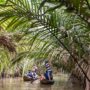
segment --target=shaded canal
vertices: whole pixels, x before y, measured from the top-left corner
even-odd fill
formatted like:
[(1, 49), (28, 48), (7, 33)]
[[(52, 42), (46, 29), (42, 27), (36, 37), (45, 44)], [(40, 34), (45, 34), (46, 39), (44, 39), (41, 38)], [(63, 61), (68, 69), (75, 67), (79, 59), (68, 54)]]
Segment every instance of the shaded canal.
[(78, 86), (74, 86), (69, 82), (68, 81), (68, 77), (69, 79), (68, 75), (62, 74), (60, 75), (58, 75), (54, 77), (55, 82), (54, 85), (50, 86), (51, 85), (40, 85), (39, 81), (36, 81), (32, 83), (30, 82), (24, 82), (22, 78), (12, 78), (0, 79), (0, 90), (83, 90)]

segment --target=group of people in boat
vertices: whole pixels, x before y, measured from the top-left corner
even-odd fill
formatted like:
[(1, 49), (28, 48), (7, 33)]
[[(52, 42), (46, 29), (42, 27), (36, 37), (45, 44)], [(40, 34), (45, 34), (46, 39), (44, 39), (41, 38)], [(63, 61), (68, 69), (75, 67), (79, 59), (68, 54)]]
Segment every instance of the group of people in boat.
[[(53, 80), (53, 76), (51, 67), (49, 63), (49, 61), (45, 61), (45, 67), (46, 69), (45, 73), (40, 76), (40, 80)], [(30, 71), (26, 74), (27, 77), (33, 79), (33, 80), (37, 80), (38, 78), (38, 73), (37, 75), (38, 69), (37, 65), (36, 67), (35, 65), (32, 70), (28, 70)]]
[(33, 69), (28, 71), (29, 72), (24, 75), (29, 79), (35, 80), (38, 79), (37, 70), (39, 69), (35, 66), (34, 65)]

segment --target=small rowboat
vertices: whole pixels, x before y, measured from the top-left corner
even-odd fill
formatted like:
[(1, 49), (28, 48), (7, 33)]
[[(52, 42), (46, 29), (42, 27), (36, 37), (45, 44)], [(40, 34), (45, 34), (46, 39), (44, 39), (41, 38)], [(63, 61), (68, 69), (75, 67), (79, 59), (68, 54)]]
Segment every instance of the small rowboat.
[(52, 85), (54, 84), (54, 80), (50, 80), (42, 79), (44, 80), (40, 80), (40, 82), (41, 84)]
[(34, 79), (27, 76), (23, 76), (23, 80), (26, 81), (34, 81)]

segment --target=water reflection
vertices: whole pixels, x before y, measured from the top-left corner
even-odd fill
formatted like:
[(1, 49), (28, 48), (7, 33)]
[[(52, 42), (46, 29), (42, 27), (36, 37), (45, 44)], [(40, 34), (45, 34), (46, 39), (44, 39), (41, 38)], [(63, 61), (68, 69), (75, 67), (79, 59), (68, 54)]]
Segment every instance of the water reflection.
[(0, 82), (0, 90), (83, 90), (79, 87), (72, 88), (71, 86), (73, 86), (69, 83), (67, 84), (68, 77), (64, 75), (62, 76), (57, 76), (53, 79), (55, 79), (55, 81), (54, 85), (49, 86), (51, 85), (42, 85), (38, 82), (40, 81), (36, 81), (32, 83), (30, 82), (25, 82), (21, 79), (23, 78), (16, 78), (12, 79), (14, 78), (1, 79)]

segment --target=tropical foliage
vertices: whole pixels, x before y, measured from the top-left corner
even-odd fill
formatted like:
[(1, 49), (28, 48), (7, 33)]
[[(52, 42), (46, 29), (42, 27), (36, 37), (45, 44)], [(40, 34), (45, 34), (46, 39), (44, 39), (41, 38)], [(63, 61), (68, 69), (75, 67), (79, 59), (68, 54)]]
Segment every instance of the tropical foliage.
[[(67, 70), (70, 71), (74, 68), (75, 62), (83, 72), (85, 76), (86, 75), (83, 70), (83, 69), (78, 61), (82, 60), (86, 62), (87, 62), (89, 55), (90, 49), (89, 51), (90, 37), (90, 30), (89, 32), (90, 26), (90, 1), (88, 0), (41, 0), (1, 0), (0, 5), (0, 26), (4, 28), (4, 31), (5, 32), (0, 35), (5, 38), (5, 37), (4, 33), (7, 31), (7, 35), (11, 36), (13, 41), (16, 46), (14, 48), (12, 43), (8, 42), (8, 44), (3, 44), (4, 41), (8, 41), (6, 39), (2, 42), (0, 42), (0, 44), (8, 48), (9, 51), (15, 51), (14, 55), (12, 57), (12, 53), (9, 60), (9, 61), (14, 64), (16, 63), (18, 65), (16, 65), (17, 67), (20, 62), (19, 67), (21, 64), (21, 68), (23, 66), (30, 68), (31, 66), (24, 63), (22, 62), (31, 62), (27, 64), (29, 64), (32, 62), (30, 61), (35, 61), (37, 63), (42, 61), (48, 58), (49, 59), (51, 60), (53, 64), (57, 67), (62, 67)], [(62, 58), (62, 57), (66, 55), (66, 58)], [(69, 67), (68, 69), (65, 67)], [(11, 58), (12, 61), (10, 61)], [(71, 64), (72, 62), (73, 64), (73, 65)], [(15, 49), (16, 47), (16, 51)]]

